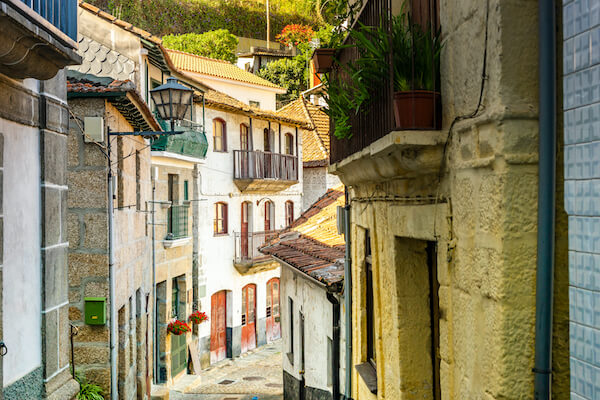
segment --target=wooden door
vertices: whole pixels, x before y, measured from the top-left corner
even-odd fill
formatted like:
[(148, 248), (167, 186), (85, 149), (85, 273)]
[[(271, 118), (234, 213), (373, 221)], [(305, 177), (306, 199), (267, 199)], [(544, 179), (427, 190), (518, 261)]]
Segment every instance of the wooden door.
[(249, 162), (250, 140), (249, 127), (245, 124), (240, 124), (240, 146), (241, 150), (240, 155), (240, 164), (241, 178), (249, 178)]
[(253, 349), (256, 347), (256, 285), (252, 284), (247, 284), (242, 290), (242, 325), (241, 352), (243, 353)]
[(272, 202), (270, 201), (266, 201), (265, 204), (265, 211), (264, 230), (265, 232), (269, 232), (269, 231), (273, 230), (274, 222), (274, 213), (273, 211), (274, 207)]
[[(186, 369), (188, 360), (187, 359), (188, 352), (187, 347), (187, 334), (177, 335), (171, 334), (171, 378), (173, 378)], [(179, 290), (177, 278), (172, 279), (172, 317), (182, 321), (186, 319), (185, 313), (186, 299), (185, 293)]]
[(279, 288), (280, 281), (279, 278), (273, 278), (267, 282), (266, 306), (266, 331), (267, 341), (271, 342), (280, 338), (281, 337), (280, 318)]
[(226, 358), (226, 350), (227, 346), (226, 341), (226, 291), (219, 291), (211, 296), (211, 341), (210, 345), (211, 355), (211, 363), (217, 362)]
[(249, 259), (249, 224), (248, 222), (249, 218), (249, 214), (250, 202), (243, 202), (241, 206), (241, 254), (243, 259)]

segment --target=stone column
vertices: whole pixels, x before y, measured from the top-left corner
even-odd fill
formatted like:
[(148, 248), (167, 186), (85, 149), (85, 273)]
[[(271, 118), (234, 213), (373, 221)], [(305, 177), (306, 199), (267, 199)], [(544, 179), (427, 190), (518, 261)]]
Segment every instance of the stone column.
[(70, 328), (68, 314), (68, 268), (67, 209), (67, 136), (69, 117), (66, 95), (66, 77), (64, 69), (53, 79), (40, 82), (40, 151), (41, 173), (41, 219), (42, 299), (42, 356), (46, 399), (72, 399), (80, 387), (72, 378), (70, 368)]

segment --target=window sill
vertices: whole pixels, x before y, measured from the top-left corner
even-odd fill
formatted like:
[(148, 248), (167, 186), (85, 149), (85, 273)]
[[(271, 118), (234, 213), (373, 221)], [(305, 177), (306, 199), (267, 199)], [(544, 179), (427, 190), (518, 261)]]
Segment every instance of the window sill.
[(361, 364), (355, 365), (355, 369), (367, 387), (373, 394), (377, 394), (377, 372), (370, 362), (366, 362)]
[(169, 240), (164, 240), (162, 241), (164, 248), (173, 248), (183, 246), (187, 244), (191, 241), (191, 237), (186, 237), (182, 238)]

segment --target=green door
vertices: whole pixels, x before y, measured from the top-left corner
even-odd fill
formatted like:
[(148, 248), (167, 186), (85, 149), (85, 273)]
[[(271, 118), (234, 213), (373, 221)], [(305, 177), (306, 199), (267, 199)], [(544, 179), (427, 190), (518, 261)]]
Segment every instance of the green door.
[[(176, 335), (171, 334), (171, 377), (173, 378), (187, 368), (187, 351), (186, 334)], [(174, 278), (172, 285), (172, 316), (181, 321), (186, 321), (185, 311), (186, 307), (185, 300), (185, 293), (180, 293), (177, 282), (177, 278)]]

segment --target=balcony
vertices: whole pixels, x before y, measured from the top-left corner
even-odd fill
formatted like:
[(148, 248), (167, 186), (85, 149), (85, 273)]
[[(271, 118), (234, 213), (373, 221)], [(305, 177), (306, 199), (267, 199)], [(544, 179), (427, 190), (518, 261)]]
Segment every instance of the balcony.
[[(164, 151), (198, 159), (205, 159), (207, 152), (208, 144), (204, 130), (202, 125), (188, 120), (182, 120), (175, 126), (175, 130), (185, 132), (179, 135), (166, 135), (154, 140), (151, 147), (152, 151)], [(155, 112), (156, 117), (163, 130), (168, 131), (171, 129), (169, 123), (159, 118)]]
[(7, 0), (0, 3), (0, 72), (16, 79), (33, 78), (43, 80), (53, 78), (58, 71), (68, 65), (75, 65), (81, 62), (81, 57), (76, 53), (77, 45), (77, 18), (78, 0)]
[(189, 204), (184, 204), (182, 205), (172, 205), (167, 211), (167, 234), (163, 242), (164, 248), (176, 247), (187, 243), (190, 237), (189, 232)]
[(298, 182), (298, 158), (295, 156), (260, 151), (238, 150), (233, 150), (234, 162), (234, 181), (240, 191), (249, 192), (281, 191)]
[(277, 237), (280, 231), (265, 231), (261, 232), (234, 232), (235, 246), (235, 253), (234, 266), (241, 275), (252, 273), (256, 273), (265, 270), (272, 269), (274, 264), (272, 258), (259, 252), (258, 249), (267, 242)]

